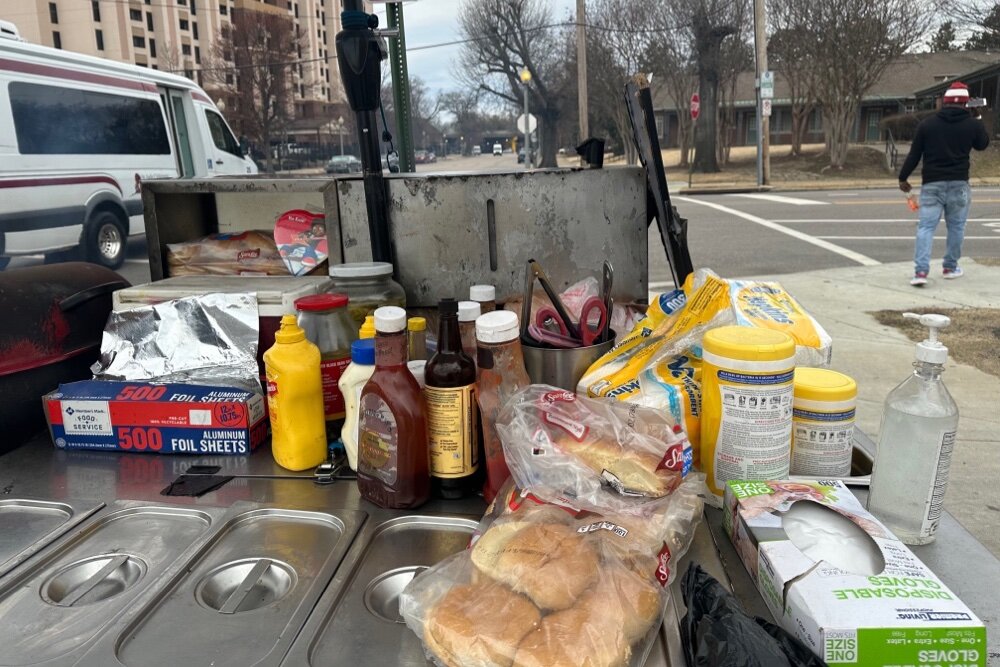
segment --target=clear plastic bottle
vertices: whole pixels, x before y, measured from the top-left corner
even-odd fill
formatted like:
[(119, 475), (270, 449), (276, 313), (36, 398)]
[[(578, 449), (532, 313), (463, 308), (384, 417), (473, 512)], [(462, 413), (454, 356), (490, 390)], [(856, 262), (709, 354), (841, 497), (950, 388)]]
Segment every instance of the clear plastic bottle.
[(424, 360), (428, 359), (426, 339), (426, 319), (422, 317), (411, 317), (407, 320), (408, 342), (408, 355), (410, 361)]
[(877, 517), (904, 543), (915, 545), (926, 544), (934, 540), (942, 509), (959, 417), (958, 407), (940, 378), (947, 358), (947, 348), (937, 340), (937, 330), (950, 325), (950, 319), (942, 315), (905, 313), (904, 317), (918, 320), (930, 329), (929, 338), (918, 344), (913, 373), (890, 393), (885, 402), (867, 508)]
[(477, 383), (477, 395), (482, 423), (486, 479), (483, 490), (485, 501), (491, 502), (510, 475), (499, 436), (495, 426), (497, 415), (512, 395), (531, 383), (525, 368), (519, 336), (518, 316), (512, 311), (497, 311), (481, 315), (476, 322), (478, 370)]

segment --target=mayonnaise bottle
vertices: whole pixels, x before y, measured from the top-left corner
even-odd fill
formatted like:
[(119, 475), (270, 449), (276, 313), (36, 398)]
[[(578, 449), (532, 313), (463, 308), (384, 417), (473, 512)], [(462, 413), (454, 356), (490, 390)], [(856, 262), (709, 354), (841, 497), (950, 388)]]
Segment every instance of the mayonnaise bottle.
[(344, 398), (345, 404), (345, 420), (341, 435), (347, 454), (349, 464), (352, 470), (357, 471), (360, 397), (363, 388), (374, 372), (375, 368), (375, 338), (367, 338), (354, 341), (351, 345), (351, 362), (345, 370), (338, 382), (338, 386)]

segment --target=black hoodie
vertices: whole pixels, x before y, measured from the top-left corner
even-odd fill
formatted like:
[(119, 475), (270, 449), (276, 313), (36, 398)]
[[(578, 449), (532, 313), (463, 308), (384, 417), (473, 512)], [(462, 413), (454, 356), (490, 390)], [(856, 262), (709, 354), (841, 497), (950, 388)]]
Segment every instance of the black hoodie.
[(920, 122), (909, 153), (899, 173), (899, 181), (905, 181), (923, 158), (922, 183), (940, 181), (967, 181), (969, 177), (969, 156), (972, 149), (982, 151), (989, 145), (989, 137), (981, 121), (972, 117), (967, 109), (955, 106), (948, 106)]

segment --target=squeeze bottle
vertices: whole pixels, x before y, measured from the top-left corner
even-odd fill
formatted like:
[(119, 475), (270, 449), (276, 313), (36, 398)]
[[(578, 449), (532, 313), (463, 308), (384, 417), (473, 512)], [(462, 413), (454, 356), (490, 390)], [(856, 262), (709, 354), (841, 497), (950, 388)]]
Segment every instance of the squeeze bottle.
[(957, 406), (941, 379), (948, 353), (947, 347), (938, 341), (938, 330), (950, 325), (950, 318), (937, 314), (904, 313), (904, 317), (917, 320), (929, 329), (929, 337), (916, 346), (916, 360), (913, 373), (889, 393), (885, 402), (867, 508), (877, 517), (904, 543), (913, 545), (926, 544), (934, 540), (942, 509), (959, 417)]
[(298, 326), (295, 315), (283, 315), (279, 331), (275, 335), (275, 344), (264, 353), (269, 415), (272, 433), (272, 453), (276, 462), (284, 468), (295, 471), (303, 470), (317, 466), (325, 460), (327, 455), (326, 429), (323, 390), (320, 368), (320, 353), (318, 347), (306, 339), (305, 331)]
[(375, 370), (375, 339), (355, 340), (351, 345), (351, 362), (339, 380), (338, 385), (344, 398), (346, 415), (341, 434), (351, 469), (357, 471), (360, 404), (361, 392)]

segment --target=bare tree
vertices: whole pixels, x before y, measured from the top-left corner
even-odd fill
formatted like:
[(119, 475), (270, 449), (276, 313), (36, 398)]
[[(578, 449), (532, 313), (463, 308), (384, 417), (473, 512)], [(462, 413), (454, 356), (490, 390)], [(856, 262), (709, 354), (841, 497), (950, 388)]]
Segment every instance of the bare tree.
[(822, 109), (831, 168), (842, 169), (846, 161), (849, 142), (863, 95), (880, 79), (889, 64), (913, 46), (926, 32), (930, 15), (930, 2), (925, 0), (788, 0), (787, 24), (802, 27), (804, 34), (801, 43), (810, 62), (814, 63), (816, 75), (814, 93)]
[[(283, 136), (288, 123), (294, 116), (295, 76), (298, 54), (307, 43), (304, 37), (295, 27), (290, 17), (248, 10), (233, 10), (231, 22), (224, 24), (211, 55), (211, 66), (204, 68), (205, 76), (228, 97), (226, 108), (228, 117), (236, 126), (238, 131), (263, 149), (268, 171), (273, 169), (271, 144), (273, 140)], [(300, 80), (301, 92), (312, 89), (316, 82)]]
[(788, 85), (791, 108), (791, 155), (801, 155), (804, 138), (811, 116), (816, 108), (816, 99), (814, 89), (817, 72), (807, 41), (810, 37), (809, 31), (802, 26), (788, 24), (784, 10), (788, 4), (801, 0), (776, 0), (771, 6), (771, 20), (776, 29), (768, 44), (769, 66), (778, 71)]
[[(528, 90), (530, 112), (538, 118), (541, 147), (541, 167), (555, 167), (558, 138), (557, 125), (561, 115), (560, 97), (566, 84), (565, 69), (561, 63), (563, 47), (569, 33), (564, 25), (553, 23), (551, 5), (545, 0), (464, 0), (459, 10), (459, 23), (462, 37), (469, 41), (463, 46), (458, 65), (459, 76), (468, 87), (480, 90), (505, 101), (515, 108), (522, 106), (525, 85)], [(520, 81), (520, 72), (525, 69), (530, 73), (531, 79), (526, 85)]]
[(691, 97), (698, 89), (698, 80), (690, 32), (682, 27), (686, 21), (678, 15), (678, 4), (661, 0), (647, 7), (649, 14), (648, 22), (655, 30), (655, 38), (649, 46), (646, 69), (655, 75), (651, 82), (654, 87), (665, 86), (676, 107), (678, 124), (678, 146), (680, 150), (680, 166), (688, 167), (693, 143), (694, 122), (687, 111), (686, 106)]
[(627, 0), (594, 0), (587, 10), (589, 27), (587, 33), (588, 71), (588, 87), (591, 92), (591, 106), (596, 107), (606, 116), (612, 119), (627, 164), (635, 164), (638, 156), (631, 134), (631, 124), (624, 97), (624, 85), (628, 78), (637, 73), (644, 64), (648, 63), (652, 34), (626, 30), (621, 27), (642, 25), (648, 20), (649, 8), (646, 4)]
[(736, 124), (736, 111), (735, 102), (739, 74), (753, 69), (754, 57), (751, 45), (746, 41), (750, 28), (747, 15), (737, 17), (740, 30), (730, 39), (726, 40), (722, 47), (720, 65), (719, 107), (718, 116), (717, 159), (721, 164), (728, 164), (732, 146)]

